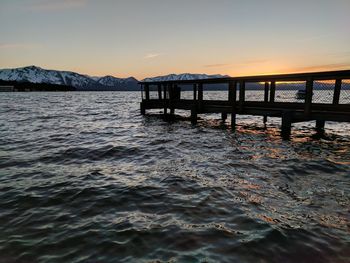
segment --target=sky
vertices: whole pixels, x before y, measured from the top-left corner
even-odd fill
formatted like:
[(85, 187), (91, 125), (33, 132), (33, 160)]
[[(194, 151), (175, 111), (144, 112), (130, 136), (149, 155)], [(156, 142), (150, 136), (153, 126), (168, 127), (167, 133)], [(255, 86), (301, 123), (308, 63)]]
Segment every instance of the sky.
[(72, 71), (95, 76), (112, 75), (118, 77), (126, 77), (133, 76), (139, 79), (175, 73), (192, 73), (223, 74), (235, 76), (350, 69), (350, 0), (113, 0), (0, 0), (0, 68), (9, 68), (35, 65), (43, 68)]

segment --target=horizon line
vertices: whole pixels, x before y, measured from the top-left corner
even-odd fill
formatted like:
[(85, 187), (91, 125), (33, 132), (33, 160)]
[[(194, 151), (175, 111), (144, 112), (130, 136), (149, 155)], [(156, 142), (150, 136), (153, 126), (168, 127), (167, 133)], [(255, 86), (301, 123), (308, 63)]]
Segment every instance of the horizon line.
[[(273, 72), (267, 72), (248, 74), (238, 74), (234, 76), (226, 74), (216, 73), (217, 74), (197, 73), (186, 72), (178, 73), (167, 73), (163, 75), (159, 74), (152, 76), (148, 76), (140, 79), (131, 75), (127, 77), (118, 77), (114, 75), (110, 74), (101, 74), (103, 75), (97, 74), (88, 74), (82, 73), (78, 71), (64, 69), (42, 68), (44, 67), (33, 65), (14, 67), (8, 67), (0, 69), (1, 70), (9, 70), (25, 68), (33, 67), (49, 71), (57, 71), (75, 73), (92, 78), (112, 77), (121, 79), (134, 78), (139, 81), (143, 82), (142, 81), (148, 78), (154, 78), (167, 76), (172, 75), (183, 75), (187, 74), (192, 75), (205, 75), (209, 76), (220, 75), (224, 78), (236, 78), (253, 77), (268, 76), (279, 75), (311, 73), (335, 72), (338, 71), (350, 71), (350, 65), (344, 64), (337, 69), (331, 69), (333, 65), (339, 65), (341, 64), (324, 65), (326, 66), (330, 66), (329, 68), (321, 66), (303, 67), (299, 69)], [(310, 69), (312, 68), (324, 68), (324, 70), (301, 70), (304, 69)], [(339, 67), (334, 67), (337, 68)]]

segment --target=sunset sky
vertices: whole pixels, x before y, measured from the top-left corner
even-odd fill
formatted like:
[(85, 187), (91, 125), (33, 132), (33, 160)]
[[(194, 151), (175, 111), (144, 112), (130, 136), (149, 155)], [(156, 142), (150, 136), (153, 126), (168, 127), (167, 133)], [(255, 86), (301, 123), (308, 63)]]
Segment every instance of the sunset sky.
[(91, 75), (113, 75), (119, 77), (133, 76), (139, 79), (173, 73), (192, 73), (225, 74), (236, 76), (259, 74), (350, 69), (350, 0), (180, 0), (0, 0), (0, 68), (8, 68), (34, 65), (50, 69), (68, 70)]

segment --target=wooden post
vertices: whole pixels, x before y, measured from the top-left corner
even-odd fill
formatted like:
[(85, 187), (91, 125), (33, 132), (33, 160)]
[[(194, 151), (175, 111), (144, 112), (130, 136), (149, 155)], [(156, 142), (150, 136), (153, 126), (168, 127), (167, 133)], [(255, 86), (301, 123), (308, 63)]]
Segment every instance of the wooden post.
[(266, 129), (266, 125), (268, 117), (269, 116), (265, 115), (263, 117), (264, 128)]
[(236, 128), (236, 104), (237, 82), (235, 81), (230, 81), (229, 84), (229, 102), (232, 108), (231, 113), (231, 129), (233, 132)]
[(164, 96), (163, 97), (165, 101), (167, 98), (167, 84), (163, 84), (164, 90)]
[(337, 79), (335, 83), (335, 86), (333, 98), (333, 104), (335, 105), (339, 104), (340, 95), (342, 83), (342, 79)]
[(269, 82), (265, 82), (264, 93), (264, 102), (267, 103), (269, 98)]
[(158, 96), (159, 100), (162, 100), (162, 93), (161, 84), (158, 84)]
[(191, 123), (193, 124), (197, 124), (197, 106), (198, 105), (194, 104), (191, 109)]
[(198, 85), (198, 105), (199, 111), (202, 111), (203, 105), (203, 85), (204, 84), (200, 83)]
[(244, 107), (245, 97), (245, 82), (243, 81), (240, 82), (239, 97), (239, 111), (242, 112)]
[(173, 101), (177, 101), (181, 99), (181, 87), (176, 84), (174, 85), (173, 86)]
[(223, 122), (225, 122), (227, 118), (227, 113), (226, 112), (222, 112), (221, 114), (221, 118)]
[(168, 84), (167, 88), (169, 89), (167, 89), (168, 93), (168, 97), (169, 103), (172, 99), (172, 84)]
[(197, 109), (198, 105), (197, 98), (197, 84), (193, 84), (193, 100), (194, 102), (191, 109), (191, 123), (193, 124), (197, 124)]
[(162, 85), (164, 86), (164, 97), (163, 95), (164, 101), (164, 116), (168, 115), (167, 114), (167, 84)]
[(196, 101), (197, 99), (197, 84), (193, 84), (193, 100)]
[(175, 84), (170, 84), (169, 88), (170, 90), (169, 106), (170, 108), (170, 115), (174, 115), (175, 111), (174, 104), (175, 90), (177, 85)]
[(146, 109), (143, 102), (142, 103), (141, 101), (140, 106), (141, 115), (145, 115), (146, 113)]
[(325, 120), (316, 120), (316, 130), (318, 135), (320, 135), (324, 134), (325, 122)]
[(150, 99), (150, 95), (149, 84), (145, 84), (145, 99), (148, 100)]
[(271, 81), (270, 88), (270, 102), (273, 102), (271, 103), (275, 102), (275, 95), (276, 85), (275, 81)]
[(281, 131), (281, 135), (283, 140), (287, 140), (289, 139), (291, 134), (292, 118), (292, 112), (288, 111), (284, 111), (282, 114), (282, 120)]
[(236, 102), (236, 90), (237, 82), (235, 81), (230, 81), (229, 84), (229, 101), (231, 105)]
[(234, 131), (236, 130), (236, 113), (232, 113), (231, 116), (231, 130)]
[(309, 118), (311, 114), (312, 103), (313, 89), (313, 81), (312, 79), (308, 79), (306, 83), (306, 87), (305, 104), (304, 113), (306, 118)]
[[(265, 82), (264, 93), (264, 102), (267, 103), (268, 103), (269, 99), (269, 86), (270, 88), (269, 82)], [(266, 128), (267, 119), (267, 115), (264, 115), (263, 118), (264, 127)]]
[(143, 95), (144, 91), (144, 86), (145, 85), (141, 84), (141, 97), (143, 102), (144, 98), (144, 93)]

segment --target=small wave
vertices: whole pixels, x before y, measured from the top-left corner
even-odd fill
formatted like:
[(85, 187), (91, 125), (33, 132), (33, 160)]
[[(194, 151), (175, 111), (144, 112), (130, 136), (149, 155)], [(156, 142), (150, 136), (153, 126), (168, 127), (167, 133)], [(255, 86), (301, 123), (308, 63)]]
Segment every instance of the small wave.
[(89, 161), (98, 161), (112, 159), (116, 160), (117, 159), (129, 158), (131, 156), (138, 155), (142, 152), (138, 147), (116, 146), (108, 145), (93, 149), (82, 147), (71, 147), (65, 150), (62, 150), (50, 156), (41, 157), (38, 161), (45, 163), (57, 163), (62, 164), (75, 163), (79, 163)]

